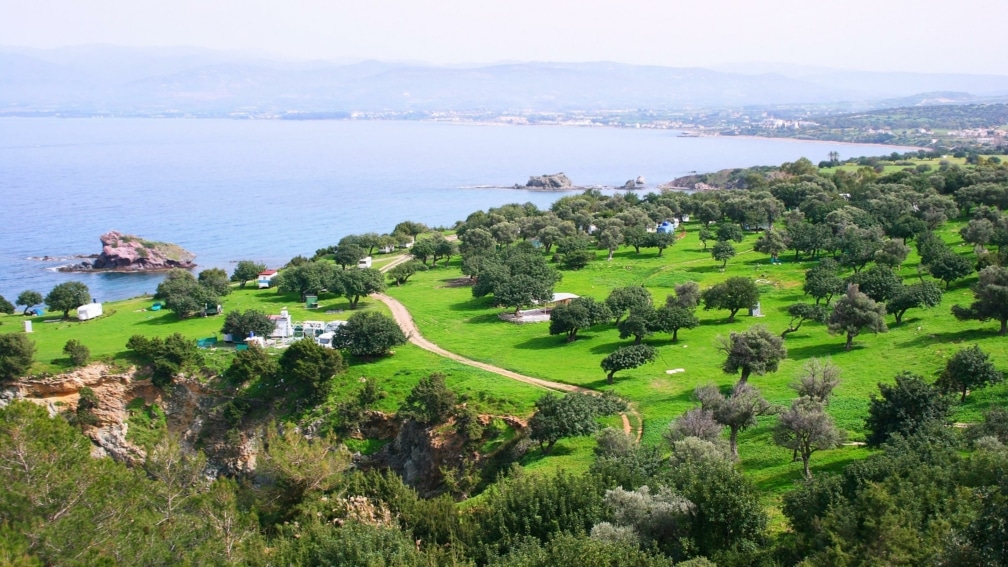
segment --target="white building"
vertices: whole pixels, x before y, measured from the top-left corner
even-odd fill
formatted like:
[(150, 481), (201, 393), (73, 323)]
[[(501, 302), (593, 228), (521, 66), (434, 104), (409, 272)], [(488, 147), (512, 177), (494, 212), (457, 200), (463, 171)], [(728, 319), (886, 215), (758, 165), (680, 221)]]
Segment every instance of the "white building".
[(96, 302), (77, 307), (78, 319), (83, 321), (99, 317), (103, 314), (103, 308), (101, 303)]
[(257, 283), (259, 289), (263, 289), (271, 287), (273, 279), (277, 276), (277, 270), (265, 270), (258, 275)]

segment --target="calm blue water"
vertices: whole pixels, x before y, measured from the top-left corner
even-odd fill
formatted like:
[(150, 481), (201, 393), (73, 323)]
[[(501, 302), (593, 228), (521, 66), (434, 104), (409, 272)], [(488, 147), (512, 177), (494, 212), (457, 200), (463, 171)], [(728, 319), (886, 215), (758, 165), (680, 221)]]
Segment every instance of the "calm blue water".
[(21, 290), (34, 289), (44, 294), (56, 284), (73, 279), (85, 282), (100, 302), (152, 293), (162, 276), (152, 274), (61, 274), (52, 269), (69, 261), (42, 262), (29, 257), (100, 253), (99, 235), (113, 229), (155, 240), (174, 242), (195, 253), (200, 267), (222, 267), (230, 273), (236, 260), (254, 258), (276, 268), (297, 254), (309, 255), (351, 233), (388, 232), (401, 220), (414, 220), (433, 225), (449, 225), (473, 211), (512, 202), (531, 202), (545, 208), (562, 194), (486, 188), (524, 183), (530, 175), (564, 171), (577, 185), (619, 185), (642, 174), (652, 187), (693, 171), (775, 164), (805, 156), (817, 163), (835, 149), (844, 157), (890, 153), (891, 147), (734, 138), (679, 138), (674, 131), (595, 128), (471, 126), (410, 122), (167, 120), (145, 119), (0, 119), (0, 263), (0, 294), (12, 301)]

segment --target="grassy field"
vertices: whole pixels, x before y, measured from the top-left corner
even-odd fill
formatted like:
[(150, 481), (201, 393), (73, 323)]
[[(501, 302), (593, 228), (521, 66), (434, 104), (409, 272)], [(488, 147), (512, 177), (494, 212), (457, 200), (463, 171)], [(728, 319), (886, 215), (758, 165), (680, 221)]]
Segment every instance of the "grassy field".
[[(659, 443), (669, 422), (695, 404), (692, 393), (697, 384), (713, 383), (727, 387), (739, 378), (720, 371), (724, 356), (717, 348), (717, 338), (759, 323), (779, 334), (790, 320), (782, 308), (791, 303), (806, 300), (801, 290), (804, 273), (814, 262), (795, 262), (792, 255), (782, 257), (783, 264), (770, 265), (767, 256), (751, 251), (756, 235), (748, 235), (723, 273), (699, 241), (693, 224), (687, 235), (659, 259), (651, 249), (636, 256), (632, 249), (619, 249), (612, 262), (606, 262), (604, 252), (598, 251), (597, 260), (581, 271), (566, 272), (555, 290), (604, 299), (613, 287), (643, 283), (660, 303), (676, 284), (692, 279), (705, 288), (734, 275), (755, 278), (761, 288), (763, 318), (752, 318), (741, 312), (734, 323), (726, 323), (727, 311), (697, 311), (702, 324), (696, 329), (680, 331), (679, 341), (673, 344), (665, 334), (646, 340), (660, 351), (657, 362), (638, 369), (617, 374), (615, 385), (608, 387), (599, 364), (604, 356), (631, 341), (618, 339), (618, 331), (611, 324), (580, 332), (574, 344), (548, 334), (548, 324), (515, 325), (501, 321), (489, 298), (474, 299), (469, 288), (455, 284), (460, 275), (457, 264), (415, 275), (407, 285), (388, 291), (409, 308), (424, 336), (459, 354), (526, 374), (602, 390), (611, 389), (632, 401), (644, 417), (644, 442)], [(772, 403), (785, 405), (795, 396), (789, 385), (798, 377), (804, 364), (813, 357), (828, 358), (843, 369), (843, 380), (829, 409), (850, 441), (864, 440), (863, 422), (871, 395), (877, 393), (878, 382), (888, 382), (903, 369), (934, 379), (950, 355), (966, 345), (979, 344), (1002, 368), (1008, 359), (1008, 341), (996, 335), (996, 323), (958, 322), (950, 314), (950, 305), (971, 301), (970, 285), (976, 281), (976, 275), (954, 284), (936, 309), (908, 311), (902, 323), (883, 334), (858, 336), (853, 351), (844, 352), (844, 337), (829, 335), (824, 325), (807, 323), (785, 341), (790, 354), (777, 373), (750, 379)], [(790, 463), (790, 451), (775, 447), (770, 438), (774, 417), (766, 417), (740, 437), (741, 465), (763, 489), (779, 494), (801, 476), (801, 463)], [(956, 412), (956, 421), (976, 421), (985, 409), (1008, 399), (1008, 386), (1002, 385), (973, 393)], [(589, 462), (591, 443), (576, 440), (559, 444), (554, 465), (534, 463), (539, 466), (581, 469)], [(868, 454), (868, 450), (852, 445), (813, 455), (813, 470), (835, 470)], [(942, 234), (959, 253), (971, 253), (959, 240), (955, 226), (949, 225)], [(912, 254), (900, 273), (908, 283), (917, 278), (918, 259)], [(680, 368), (686, 371), (669, 375), (666, 370)]]
[[(614, 385), (608, 386), (598, 362), (617, 347), (628, 344), (611, 323), (580, 332), (575, 343), (548, 334), (548, 324), (515, 325), (501, 321), (489, 298), (473, 299), (469, 286), (459, 285), (458, 257), (450, 265), (414, 275), (406, 286), (390, 287), (388, 293), (405, 303), (425, 337), (453, 352), (529, 375), (601, 390), (610, 389), (630, 400), (643, 416), (644, 443), (662, 444), (662, 433), (674, 418), (695, 405), (692, 393), (696, 385), (710, 383), (728, 387), (738, 379), (720, 370), (724, 357), (717, 347), (718, 338), (760, 323), (777, 334), (787, 326), (786, 304), (807, 300), (801, 290), (805, 270), (815, 264), (785, 254), (781, 264), (771, 265), (765, 255), (753, 252), (754, 233), (736, 247), (739, 252), (723, 272), (698, 240), (696, 224), (687, 224), (688, 233), (660, 258), (650, 249), (638, 255), (628, 248), (619, 249), (610, 263), (602, 250), (586, 269), (565, 272), (556, 290), (604, 299), (614, 287), (642, 283), (660, 304), (677, 283), (693, 280), (705, 288), (732, 276), (754, 277), (760, 288), (763, 317), (755, 318), (740, 312), (734, 323), (726, 323), (727, 311), (698, 311), (700, 327), (681, 331), (675, 344), (665, 334), (646, 339), (659, 350), (658, 361), (642, 368), (618, 373)], [(829, 335), (824, 325), (807, 323), (785, 341), (790, 354), (776, 373), (750, 378), (771, 402), (785, 406), (795, 395), (790, 387), (811, 357), (829, 358), (843, 369), (843, 380), (829, 409), (852, 443), (864, 439), (863, 424), (870, 396), (877, 393), (877, 385), (905, 369), (934, 379), (951, 353), (975, 343), (991, 354), (998, 367), (1008, 366), (1008, 339), (996, 336), (996, 323), (958, 322), (950, 315), (950, 305), (969, 303), (976, 274), (953, 285), (937, 309), (908, 311), (902, 324), (881, 335), (859, 335), (851, 352), (844, 352), (844, 337)], [(354, 362), (335, 387), (331, 399), (336, 402), (360, 388), (361, 378), (376, 380), (386, 395), (377, 408), (393, 412), (418, 379), (433, 372), (445, 373), (449, 385), (481, 412), (528, 416), (541, 390), (438, 357), (411, 345), (404, 345), (392, 356), (368, 363)], [(74, 337), (90, 348), (93, 357), (115, 363), (126, 361), (125, 343), (131, 335), (164, 336), (177, 331), (193, 339), (218, 335), (224, 317), (180, 319), (168, 311), (150, 311), (150, 297), (105, 304), (105, 316), (92, 321), (60, 320), (57, 314), (32, 318), (38, 350), (35, 372), (62, 372), (70, 367), (61, 347)], [(790, 461), (790, 451), (776, 447), (770, 438), (774, 417), (766, 417), (740, 436), (741, 467), (767, 493), (770, 506), (801, 477), (801, 465)], [(306, 310), (296, 297), (278, 295), (275, 290), (236, 289), (222, 301), (226, 311), (256, 309), (275, 314), (287, 306), (296, 320), (343, 320), (350, 315), (347, 299), (322, 295), (318, 310)], [(523, 463), (532, 470), (585, 470), (591, 462), (592, 439), (562, 440), (547, 459), (534, 450)], [(956, 421), (976, 421), (985, 409), (1008, 401), (1008, 384), (973, 393), (956, 411)], [(850, 445), (813, 455), (813, 471), (836, 470), (871, 453), (858, 445)], [(960, 254), (972, 254), (959, 240), (956, 224), (949, 224), (941, 234)], [(0, 332), (21, 332), (21, 315), (0, 316)], [(917, 256), (912, 254), (900, 273), (908, 283), (917, 278)], [(232, 350), (220, 347), (209, 356), (216, 367), (225, 368)], [(365, 298), (358, 310), (385, 310), (383, 304)]]
[[(22, 317), (19, 312), (13, 315), (0, 315), (0, 333), (21, 332), (23, 319), (33, 321), (32, 338), (37, 345), (36, 362), (32, 372), (37, 374), (66, 372), (71, 369), (70, 360), (61, 350), (68, 340), (77, 339), (90, 349), (92, 359), (122, 365), (128, 361), (126, 343), (131, 335), (164, 336), (178, 332), (192, 339), (219, 336), (224, 316), (197, 317), (181, 320), (168, 310), (150, 311), (153, 298), (142, 297), (121, 301), (104, 303), (104, 316), (90, 321), (79, 322), (71, 311), (71, 319), (62, 320), (59, 314), (48, 313), (40, 317)], [(469, 401), (478, 411), (499, 414), (529, 415), (542, 390), (524, 384), (502, 379), (492, 374), (439, 357), (412, 345), (403, 345), (391, 356), (371, 362), (350, 361), (350, 369), (333, 390), (333, 400), (339, 400), (358, 389), (361, 377), (376, 380), (386, 395), (376, 409), (394, 412), (420, 378), (434, 372), (445, 373), (448, 385)], [(275, 289), (257, 290), (254, 286), (242, 289), (236, 288), (221, 300), (225, 311), (255, 309), (276, 315), (285, 306), (295, 320), (345, 320), (352, 312), (346, 298), (329, 295), (321, 295), (318, 309), (306, 309), (296, 296), (278, 294)], [(232, 348), (223, 347), (205, 351), (210, 367), (225, 368), (233, 354)], [(388, 309), (375, 299), (363, 298), (356, 311), (377, 310), (388, 314)]]
[[(949, 165), (966, 166), (966, 158), (957, 158), (950, 155), (939, 159), (921, 159), (899, 160), (902, 163), (910, 163), (914, 165), (899, 165), (894, 162), (880, 159), (879, 163), (883, 168), (881, 174), (884, 175), (900, 171), (909, 168), (913, 168), (919, 165), (929, 165), (933, 170), (937, 170), (942, 162), (947, 162)], [(824, 174), (831, 174), (837, 171), (844, 171), (848, 173), (853, 173), (866, 166), (853, 163), (848, 164), (844, 164), (834, 167), (830, 167), (819, 169)], [(1008, 156), (1002, 155), (996, 155), (1003, 162), (1008, 161)]]

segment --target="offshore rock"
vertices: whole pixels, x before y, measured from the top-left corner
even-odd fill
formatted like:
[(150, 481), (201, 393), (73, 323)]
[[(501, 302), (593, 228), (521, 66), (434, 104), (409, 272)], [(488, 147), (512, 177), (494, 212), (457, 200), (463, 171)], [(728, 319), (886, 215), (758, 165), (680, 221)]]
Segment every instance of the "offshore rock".
[(531, 176), (525, 186), (527, 188), (532, 188), (546, 190), (566, 190), (573, 189), (574, 185), (571, 181), (563, 172), (553, 174), (548, 174), (537, 176)]
[(135, 236), (113, 231), (100, 236), (103, 247), (102, 252), (91, 261), (85, 261), (78, 264), (62, 267), (61, 271), (73, 272), (90, 271), (118, 271), (125, 272), (160, 271), (176, 268), (189, 269), (195, 267), (194, 261), (195, 255), (175, 244), (151, 241)]

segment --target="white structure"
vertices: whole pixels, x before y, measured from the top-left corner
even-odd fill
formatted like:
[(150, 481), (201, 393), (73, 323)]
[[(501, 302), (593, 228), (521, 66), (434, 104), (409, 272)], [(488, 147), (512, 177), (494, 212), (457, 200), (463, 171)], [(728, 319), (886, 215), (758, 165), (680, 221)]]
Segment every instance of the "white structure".
[(23, 323), (24, 332), (27, 333), (31, 333), (33, 332), (32, 325), (32, 321), (28, 320), (24, 320)]
[(258, 275), (257, 283), (259, 289), (263, 289), (271, 287), (273, 279), (277, 276), (277, 270), (265, 270)]
[(275, 326), (273, 331), (270, 336), (276, 339), (288, 339), (292, 337), (294, 333), (293, 322), (285, 306), (281, 311), (280, 315), (271, 315), (270, 318), (274, 323)]
[(372, 256), (367, 256), (361, 259), (360, 259), (357, 265), (358, 268), (372, 268)]
[(333, 343), (334, 332), (325, 332), (315, 338), (316, 343), (321, 346), (325, 348), (334, 348)]
[(569, 303), (573, 299), (580, 297), (577, 295), (572, 293), (562, 292), (558, 292), (554, 293), (552, 298), (551, 303), (556, 304), (564, 304)]
[(340, 327), (347, 322), (343, 320), (336, 320), (334, 321), (330, 321), (325, 324), (324, 331), (326, 333), (333, 333)]
[(78, 319), (82, 321), (89, 320), (101, 316), (103, 313), (102, 303), (91, 303), (77, 307)]
[(326, 324), (321, 321), (305, 321), (300, 324), (302, 328), (305, 337), (315, 338), (324, 333), (324, 331)]

